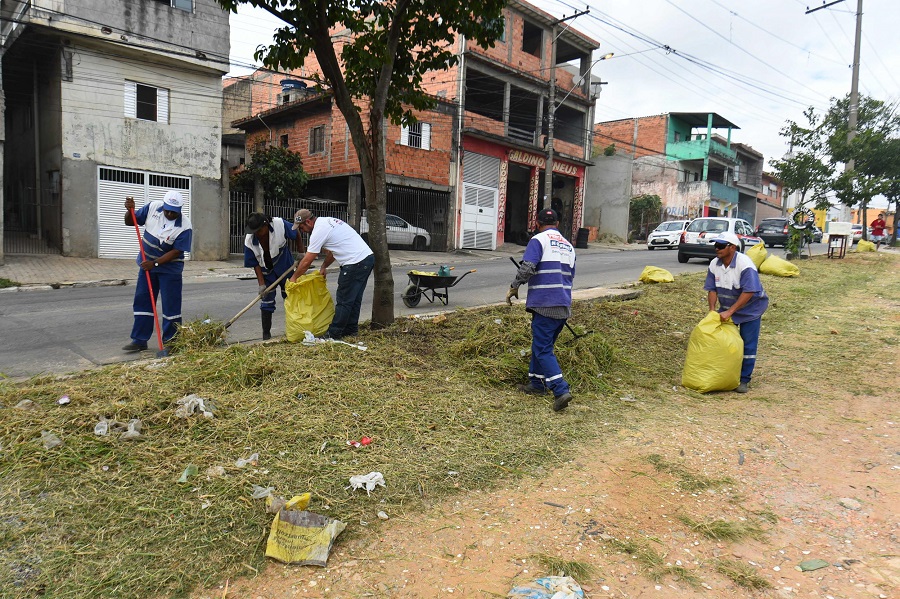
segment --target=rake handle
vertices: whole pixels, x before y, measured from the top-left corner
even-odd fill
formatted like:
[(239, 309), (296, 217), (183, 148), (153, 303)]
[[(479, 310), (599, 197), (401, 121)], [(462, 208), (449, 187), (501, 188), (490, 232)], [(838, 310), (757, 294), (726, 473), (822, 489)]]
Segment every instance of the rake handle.
[[(151, 277), (149, 271), (143, 270), (145, 274), (153, 312), (157, 339), (160, 352), (164, 352), (164, 347), (161, 336), (161, 332), (154, 291), (153, 290)], [(129, 208), (129, 210), (137, 236), (142, 263), (146, 261), (146, 256), (144, 250), (141, 236), (139, 226), (137, 222), (135, 212), (133, 208)], [(134, 199), (129, 197), (128, 199)]]

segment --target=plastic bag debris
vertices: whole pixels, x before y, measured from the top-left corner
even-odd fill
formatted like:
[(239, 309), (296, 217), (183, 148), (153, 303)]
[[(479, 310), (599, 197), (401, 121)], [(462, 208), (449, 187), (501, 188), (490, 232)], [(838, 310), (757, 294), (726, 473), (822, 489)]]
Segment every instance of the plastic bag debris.
[(137, 440), (142, 438), (141, 430), (142, 426), (142, 423), (140, 419), (131, 419), (127, 425), (127, 430), (120, 436), (119, 440), (126, 441)]
[(388, 514), (384, 511), (380, 511), (376, 514), (378, 518), (384, 520), (388, 520), (389, 518)]
[(259, 459), (259, 453), (254, 453), (245, 459), (243, 457), (235, 461), (235, 466), (239, 468), (243, 468), (249, 465), (256, 465)]
[(346, 345), (365, 351), (367, 350), (367, 346), (360, 343), (351, 343), (336, 339), (326, 338), (318, 338), (309, 331), (304, 331), (304, 337), (302, 343), (303, 345), (310, 346), (327, 343), (337, 343)]
[(94, 434), (98, 436), (104, 436), (108, 435), (109, 431), (109, 422), (105, 418), (101, 417), (97, 424), (95, 425), (94, 430)]
[(197, 475), (198, 471), (198, 467), (193, 464), (189, 464), (185, 469), (180, 478), (176, 481), (179, 483), (184, 483), (188, 482), (189, 478)]
[(268, 497), (274, 491), (274, 487), (262, 487), (253, 483), (251, 493), (251, 499), (262, 499)]
[(214, 407), (210, 401), (194, 394), (191, 394), (176, 401), (175, 417), (184, 419), (191, 415), (198, 412), (202, 414), (205, 418), (214, 418), (213, 411)]
[(383, 475), (379, 472), (371, 472), (364, 475), (357, 475), (350, 477), (349, 481), (350, 485), (344, 488), (355, 490), (364, 488), (369, 495), (378, 485), (385, 487), (386, 485)]
[(362, 446), (367, 446), (372, 443), (373, 439), (367, 436), (363, 436), (359, 441), (354, 441), (350, 440), (346, 441), (346, 445), (358, 448)]
[(507, 597), (513, 599), (517, 598), (538, 599), (578, 599), (586, 597), (579, 584), (572, 577), (549, 576), (537, 579), (527, 584), (515, 587), (509, 591)]
[(25, 399), (17, 403), (13, 408), (18, 409), (28, 410), (37, 409), (37, 405), (31, 400)]
[(42, 431), (40, 439), (45, 449), (49, 450), (63, 445), (63, 441), (56, 435), (48, 431)]
[(809, 559), (801, 562), (800, 561), (799, 568), (802, 571), (812, 571), (820, 569), (828, 566), (830, 564), (826, 561), (821, 559)]
[(208, 479), (224, 477), (226, 474), (224, 467), (220, 466), (211, 466), (205, 470), (205, 474)]
[[(288, 564), (325, 566), (332, 546), (336, 538), (347, 527), (344, 522), (300, 509), (290, 509), (291, 501), (284, 509), (280, 510), (273, 520), (266, 547), (266, 556)], [(307, 505), (311, 494), (307, 493), (299, 497), (306, 500), (296, 503), (297, 508)]]
[(57, 404), (61, 405), (65, 405), (70, 403), (70, 397), (67, 395), (63, 395), (57, 400)]

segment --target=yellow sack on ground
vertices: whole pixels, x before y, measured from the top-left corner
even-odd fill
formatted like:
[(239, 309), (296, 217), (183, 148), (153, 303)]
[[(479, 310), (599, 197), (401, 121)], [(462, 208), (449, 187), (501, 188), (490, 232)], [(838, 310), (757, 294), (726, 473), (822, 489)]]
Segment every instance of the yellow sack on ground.
[(719, 313), (712, 311), (695, 327), (690, 336), (682, 378), (682, 386), (702, 392), (734, 390), (740, 383), (740, 374), (743, 357), (743, 342), (737, 326), (730, 321), (722, 322)]
[(758, 268), (760, 273), (784, 277), (793, 277), (799, 275), (800, 269), (796, 265), (773, 254), (767, 257)]
[(662, 268), (648, 265), (644, 269), (641, 274), (639, 280), (645, 283), (661, 283), (674, 282), (673, 275), (668, 271)]
[(767, 251), (763, 242), (761, 242), (744, 251), (746, 256), (750, 257), (758, 270), (767, 256)]
[(317, 338), (325, 333), (330, 325), (335, 313), (333, 301), (326, 286), (325, 279), (319, 271), (302, 275), (296, 282), (287, 281), (286, 286), (287, 297), (285, 301), (286, 323), (286, 338), (291, 342), (303, 341), (305, 331), (311, 331)]
[(875, 244), (869, 241), (865, 240), (861, 240), (857, 242), (857, 247), (856, 252), (875, 252), (877, 248)]
[(310, 512), (285, 508), (279, 511), (273, 521), (267, 543), (265, 555), (282, 562), (292, 564), (325, 566), (334, 541), (347, 525), (338, 520)]

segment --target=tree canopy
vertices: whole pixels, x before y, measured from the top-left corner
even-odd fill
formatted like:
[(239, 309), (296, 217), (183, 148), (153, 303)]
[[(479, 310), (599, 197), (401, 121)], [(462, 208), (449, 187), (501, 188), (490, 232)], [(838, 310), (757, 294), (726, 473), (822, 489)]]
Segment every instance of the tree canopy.
[[(361, 0), (334, 2), (327, 0), (217, 0), (223, 8), (236, 12), (241, 4), (262, 8), (286, 23), (276, 31), (271, 45), (258, 47), (255, 57), (272, 69), (292, 70), (301, 67), (308, 56), (314, 55), (319, 67), (310, 77), (331, 89), (336, 104), (346, 121), (359, 161), (366, 197), (370, 244), (376, 257), (372, 325), (379, 326), (390, 324), (394, 318), (394, 291), (385, 231), (386, 191), (384, 120), (408, 123), (415, 120), (412, 111), (433, 107), (435, 100), (422, 89), (425, 73), (444, 70), (458, 61), (455, 44), (459, 35), (481, 46), (489, 47), (504, 32), (504, 21), (501, 17), (506, 0), (483, 0), (472, 2), (453, 0), (396, 0), (392, 2)], [(358, 208), (350, 205), (351, 224), (359, 223)]]
[(233, 175), (231, 181), (231, 188), (237, 191), (252, 192), (254, 187), (254, 182), (258, 178), (262, 185), (266, 196), (274, 200), (285, 200), (299, 196), (307, 183), (308, 175), (303, 169), (301, 155), (281, 147), (267, 147), (253, 152), (250, 163), (242, 170)]

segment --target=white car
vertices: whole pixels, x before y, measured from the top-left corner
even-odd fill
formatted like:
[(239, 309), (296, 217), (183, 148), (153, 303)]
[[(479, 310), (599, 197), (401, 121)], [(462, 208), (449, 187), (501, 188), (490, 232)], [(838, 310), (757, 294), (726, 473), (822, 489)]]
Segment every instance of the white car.
[[(862, 224), (852, 224), (851, 235), (851, 244), (854, 244), (861, 240), (862, 238), (863, 227)], [(871, 236), (871, 232), (869, 229), (869, 233)]]
[(686, 220), (674, 220), (660, 223), (655, 230), (648, 235), (647, 244), (648, 250), (653, 250), (659, 247), (668, 249), (677, 248), (680, 242), (682, 232), (686, 229), (690, 221)]
[[(396, 215), (386, 214), (386, 232), (388, 245), (410, 246), (415, 250), (425, 250), (431, 243), (431, 237), (429, 232), (422, 228), (414, 226)], [(361, 217), (359, 234), (368, 242), (368, 232), (369, 228), (366, 215)]]

